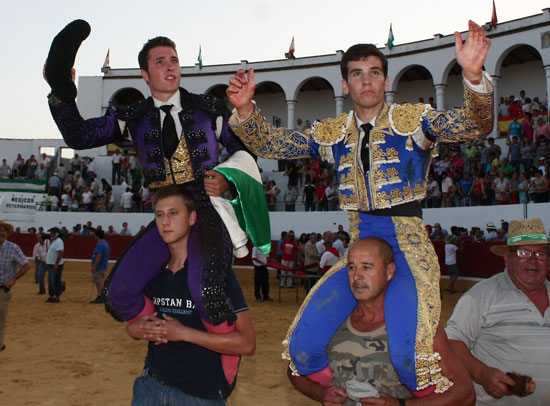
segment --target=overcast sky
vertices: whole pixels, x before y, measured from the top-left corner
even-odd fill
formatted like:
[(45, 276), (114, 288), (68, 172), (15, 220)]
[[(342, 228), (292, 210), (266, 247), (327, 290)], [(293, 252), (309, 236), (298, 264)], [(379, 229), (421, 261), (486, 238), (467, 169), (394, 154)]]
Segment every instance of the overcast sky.
[[(110, 48), (110, 67), (115, 68), (137, 68), (137, 54), (146, 40), (159, 35), (168, 36), (176, 42), (182, 66), (195, 65), (200, 44), (204, 65), (232, 63), (245, 59), (251, 62), (283, 58), (294, 35), (297, 57), (330, 54), (360, 42), (372, 42), (382, 47), (386, 42), (391, 22), (396, 44), (432, 38), (437, 32), (446, 35), (466, 30), (468, 18), (482, 24), (491, 20), (492, 0), (429, 1), (419, 0), (414, 2), (402, 0), (387, 1), (351, 0), (347, 1), (305, 0), (280, 0), (276, 2), (264, 0), (215, 0), (158, 2), (138, 0), (89, 1), (73, 0), (55, 0), (43, 1), (15, 0), (0, 3), (0, 36), (3, 40), (3, 56), (0, 70), (4, 92), (0, 100), (3, 122), (1, 138), (60, 138), (59, 133), (49, 113), (45, 99), (50, 87), (42, 79), (42, 67), (54, 36), (70, 21), (79, 18), (89, 21), (93, 31), (80, 49), (75, 66), (78, 76), (98, 76), (108, 48)], [(496, 0), (498, 20), (502, 22), (541, 13), (542, 8), (549, 7), (548, 0)]]

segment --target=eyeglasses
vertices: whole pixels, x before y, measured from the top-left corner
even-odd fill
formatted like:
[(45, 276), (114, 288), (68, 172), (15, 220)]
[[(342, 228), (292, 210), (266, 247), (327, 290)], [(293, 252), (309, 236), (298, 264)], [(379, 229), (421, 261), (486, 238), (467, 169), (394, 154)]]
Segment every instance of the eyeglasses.
[(534, 254), (536, 259), (539, 261), (543, 261), (548, 260), (549, 256), (550, 255), (546, 252), (542, 251), (537, 251), (533, 252), (525, 249), (518, 249), (514, 250), (518, 258), (525, 259), (532, 258), (530, 257)]

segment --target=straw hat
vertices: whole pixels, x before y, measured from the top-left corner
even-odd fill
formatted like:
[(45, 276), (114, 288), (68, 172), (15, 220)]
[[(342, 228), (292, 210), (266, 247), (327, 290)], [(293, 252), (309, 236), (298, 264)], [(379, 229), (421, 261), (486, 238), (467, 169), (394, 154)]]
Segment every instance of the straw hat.
[(540, 245), (549, 245), (550, 243), (543, 224), (539, 218), (532, 218), (534, 219), (512, 220), (508, 232), (507, 245), (501, 245), (491, 246), (490, 249), (495, 255), (503, 256), (509, 246)]
[(14, 231), (14, 227), (10, 224), (0, 220), (0, 228), (6, 229), (8, 236)]

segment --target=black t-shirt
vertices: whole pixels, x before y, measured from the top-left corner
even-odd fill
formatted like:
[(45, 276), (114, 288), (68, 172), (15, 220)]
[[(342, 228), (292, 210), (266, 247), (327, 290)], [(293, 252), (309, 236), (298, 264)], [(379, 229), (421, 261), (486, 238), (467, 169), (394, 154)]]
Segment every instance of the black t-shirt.
[[(225, 398), (229, 395), (232, 389), (225, 377), (222, 367), (220, 354), (200, 346), (185, 342), (171, 342), (159, 345), (149, 342), (145, 365), (151, 372), (165, 383), (177, 387), (189, 395), (207, 399)], [(158, 276), (149, 283), (144, 290), (144, 294), (151, 299), (158, 314), (166, 314), (177, 319), (184, 325), (202, 331), (207, 331), (202, 323), (198, 312), (194, 304), (188, 287), (186, 262), (185, 267), (174, 274), (169, 270), (163, 268)], [(236, 313), (248, 309), (240, 286), (232, 270), (227, 281), (227, 291)]]
[(298, 176), (296, 164), (294, 161), (291, 160), (287, 162), (288, 183), (288, 184), (293, 186), (297, 186), (297, 180)]
[(316, 191), (316, 190), (315, 186), (311, 185), (307, 185), (304, 187), (304, 191), (305, 199), (307, 202), (313, 202)]

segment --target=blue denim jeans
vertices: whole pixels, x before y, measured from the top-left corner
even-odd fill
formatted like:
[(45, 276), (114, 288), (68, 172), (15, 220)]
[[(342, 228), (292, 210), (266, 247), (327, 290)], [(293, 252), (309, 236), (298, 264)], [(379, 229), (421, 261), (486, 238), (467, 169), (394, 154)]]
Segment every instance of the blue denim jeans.
[(144, 374), (136, 379), (134, 383), (133, 392), (132, 406), (226, 406), (226, 399), (207, 399), (194, 397), (185, 393), (179, 389), (171, 386), (168, 386), (156, 379), (150, 376), (144, 370)]
[(46, 265), (45, 261), (35, 260), (36, 272), (36, 281), (39, 285), (39, 291), (41, 292), (45, 292), (45, 287), (44, 280), (46, 269)]
[(47, 265), (48, 277), (48, 293), (50, 297), (57, 297), (61, 296), (62, 292), (62, 284), (61, 279), (62, 277), (63, 265), (58, 265), (57, 273), (54, 269), (54, 265)]

